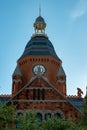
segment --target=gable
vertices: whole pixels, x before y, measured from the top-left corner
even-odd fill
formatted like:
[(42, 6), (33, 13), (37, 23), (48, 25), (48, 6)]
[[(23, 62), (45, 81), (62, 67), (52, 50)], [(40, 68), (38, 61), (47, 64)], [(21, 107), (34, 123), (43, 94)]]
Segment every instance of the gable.
[(36, 94), (34, 94), (38, 96), (39, 92), (41, 96), (42, 91), (44, 91), (44, 94), (45, 100), (51, 100), (49, 101), (53, 100), (51, 101), (56, 100), (64, 100), (60, 93), (57, 92), (54, 86), (53, 88), (49, 83), (49, 82), (46, 81), (49, 80), (45, 77), (38, 77), (40, 78), (36, 78), (30, 85), (25, 88), (27, 90), (31, 92), (32, 93), (34, 92), (32, 91), (36, 91), (33, 93), (37, 93)]
[[(22, 102), (26, 103), (24, 102), (31, 103), (36, 102), (40, 103), (39, 102), (47, 103), (51, 102), (49, 103), (58, 103), (57, 105), (61, 103), (62, 103), (62, 105), (64, 104), (66, 108), (66, 110), (68, 106), (66, 105), (68, 105), (74, 109), (78, 111), (79, 111), (77, 107), (76, 109), (76, 105), (75, 107), (74, 104), (68, 100), (67, 99), (61, 92), (52, 85), (46, 77), (43, 76), (37, 77), (38, 76), (34, 77), (22, 88), (12, 97), (8, 103), (12, 101), (15, 102)], [(33, 97), (38, 94), (42, 94), (41, 98), (40, 96), (36, 96), (36, 98)], [(45, 97), (44, 95), (45, 92)], [(39, 83), (38, 81), (39, 79)], [(36, 91), (33, 91), (34, 90)], [(44, 90), (46, 91), (43, 91)]]
[(52, 88), (43, 78), (39, 77), (34, 80), (33, 81), (29, 86), (28, 85), (26, 89), (44, 89), (42, 88), (47, 89), (52, 89)]

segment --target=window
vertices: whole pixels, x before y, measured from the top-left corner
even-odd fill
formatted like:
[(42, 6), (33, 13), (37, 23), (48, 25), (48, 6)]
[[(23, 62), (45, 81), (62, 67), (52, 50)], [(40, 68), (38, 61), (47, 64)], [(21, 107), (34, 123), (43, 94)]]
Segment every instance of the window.
[(42, 114), (38, 113), (37, 114), (37, 118), (38, 122), (41, 122), (42, 120)]
[(46, 99), (45, 98), (45, 91), (46, 90), (42, 89), (42, 100)]
[(29, 90), (26, 90), (26, 99), (29, 99)]
[(13, 92), (15, 92), (15, 82), (13, 80)]
[(57, 119), (61, 119), (61, 117), (60, 113), (56, 113), (55, 115), (54, 113), (54, 117)]
[(23, 113), (18, 113), (17, 116), (18, 119), (16, 124), (16, 128), (20, 128), (22, 123), (21, 120), (20, 120), (23, 115)]
[(51, 118), (51, 114), (50, 113), (46, 113), (48, 114), (45, 114), (45, 120), (47, 121)]
[(37, 93), (37, 99), (40, 100), (40, 89), (38, 89), (37, 91), (38, 95)]
[(36, 98), (36, 89), (33, 89), (33, 100), (37, 99)]
[(45, 90), (43, 89), (33, 89), (33, 100), (44, 100), (45, 98)]
[(19, 80), (18, 84), (19, 88), (21, 84)]

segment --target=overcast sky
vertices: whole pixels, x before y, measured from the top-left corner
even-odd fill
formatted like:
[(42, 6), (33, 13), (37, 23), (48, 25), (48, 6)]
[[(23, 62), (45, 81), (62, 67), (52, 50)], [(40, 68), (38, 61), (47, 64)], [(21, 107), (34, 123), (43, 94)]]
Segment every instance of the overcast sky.
[(27, 43), (30, 39), (32, 35), (34, 32), (33, 24), (38, 16), (39, 14), (39, 5), (41, 5), (41, 14), (47, 24), (46, 31), (46, 33), (51, 41), (59, 58), (62, 60), (62, 64), (66, 74), (67, 78), (67, 94), (73, 95), (77, 94), (77, 87), (80, 87), (83, 91), (85, 96), (86, 87), (87, 83), (87, 0), (0, 0), (0, 94), (9, 94), (11, 93), (12, 81), (12, 75), (14, 70), (16, 66), (16, 63), (18, 59), (22, 54)]

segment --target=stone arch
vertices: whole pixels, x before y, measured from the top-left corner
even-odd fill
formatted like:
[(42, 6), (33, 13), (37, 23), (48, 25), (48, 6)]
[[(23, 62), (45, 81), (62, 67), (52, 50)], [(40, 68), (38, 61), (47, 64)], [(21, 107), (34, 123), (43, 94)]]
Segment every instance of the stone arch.
[(54, 112), (54, 117), (58, 118), (56, 119), (63, 118), (65, 117), (63, 111), (59, 109)]
[(24, 111), (22, 110), (18, 110), (16, 113), (16, 115), (23, 115), (24, 113)]
[(61, 117), (60, 113), (55, 113), (54, 116), (54, 118), (59, 119), (61, 119)]

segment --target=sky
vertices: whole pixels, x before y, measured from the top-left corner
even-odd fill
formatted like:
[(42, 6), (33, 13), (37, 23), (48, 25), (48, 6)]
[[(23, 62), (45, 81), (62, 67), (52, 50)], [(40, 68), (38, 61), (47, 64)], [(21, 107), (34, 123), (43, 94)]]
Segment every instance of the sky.
[(0, 0), (0, 94), (11, 94), (12, 88), (12, 75), (16, 66), (17, 61), (22, 54), (27, 43), (30, 39), (32, 35), (34, 32), (33, 24), (35, 20), (39, 15), (39, 5), (41, 8), (41, 15), (44, 19), (47, 25), (46, 30), (47, 31), (45, 31), (53, 45), (58, 56), (62, 61), (62, 64), (67, 77), (66, 86), (67, 84), (67, 94), (70, 95), (76, 95), (77, 93), (77, 87), (81, 88), (84, 93), (83, 97), (84, 96), (86, 92), (87, 80), (87, 31), (87, 0)]

